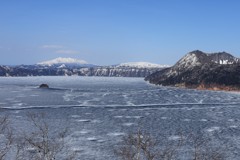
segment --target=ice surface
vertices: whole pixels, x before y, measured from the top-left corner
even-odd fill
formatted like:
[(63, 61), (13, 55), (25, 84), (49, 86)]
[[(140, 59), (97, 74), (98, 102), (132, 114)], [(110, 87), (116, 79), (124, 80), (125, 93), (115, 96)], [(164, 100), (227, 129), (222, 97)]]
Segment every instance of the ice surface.
[[(145, 129), (156, 137), (163, 135), (170, 140), (176, 140), (180, 137), (175, 133), (180, 130), (189, 133), (204, 134), (215, 140), (232, 146), (235, 154), (229, 155), (231, 160), (238, 160), (240, 147), (240, 128), (240, 120), (239, 116), (240, 112), (240, 94), (224, 92), (189, 90), (169, 87), (154, 86), (144, 82), (142, 78), (124, 78), (102, 77), (28, 77), (22, 78), (0, 78), (0, 106), (2, 109), (1, 115), (8, 115), (11, 119), (13, 128), (19, 131), (32, 131), (26, 122), (26, 114), (29, 112), (39, 113), (44, 112), (47, 116), (47, 121), (56, 131), (66, 127), (69, 128), (69, 134), (66, 141), (71, 148), (80, 152), (78, 159), (86, 159), (107, 160), (115, 159), (112, 146), (115, 146), (121, 142), (123, 136), (133, 132), (137, 131), (139, 127)], [(45, 90), (40, 90), (37, 86), (42, 83), (47, 83), (53, 89)]]

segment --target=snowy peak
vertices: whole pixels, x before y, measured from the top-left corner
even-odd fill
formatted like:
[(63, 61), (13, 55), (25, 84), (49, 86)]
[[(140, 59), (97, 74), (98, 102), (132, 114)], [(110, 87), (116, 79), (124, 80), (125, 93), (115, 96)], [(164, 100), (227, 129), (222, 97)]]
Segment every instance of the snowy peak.
[(166, 65), (163, 65), (157, 64), (146, 62), (130, 62), (126, 63), (122, 63), (116, 66), (117, 67), (127, 67), (131, 68), (129, 67), (136, 68), (165, 68), (170, 66)]
[(50, 66), (58, 64), (75, 64), (84, 65), (88, 64), (86, 61), (77, 59), (69, 58), (64, 58), (60, 57), (52, 60), (46, 61), (44, 61), (36, 64), (41, 65), (45, 65)]
[(186, 68), (193, 67), (199, 65), (201, 65), (199, 58), (199, 54), (196, 54), (191, 52), (187, 54), (177, 62), (174, 66), (180, 68)]
[(240, 62), (239, 58), (237, 58), (228, 53), (224, 52), (212, 53), (211, 54), (202, 52), (203, 51), (196, 50), (191, 52), (190, 52), (187, 54), (177, 62), (174, 66), (174, 67), (181, 68), (191, 68), (195, 66), (200, 66), (200, 65), (213, 63), (218, 64), (231, 64), (238, 63)]

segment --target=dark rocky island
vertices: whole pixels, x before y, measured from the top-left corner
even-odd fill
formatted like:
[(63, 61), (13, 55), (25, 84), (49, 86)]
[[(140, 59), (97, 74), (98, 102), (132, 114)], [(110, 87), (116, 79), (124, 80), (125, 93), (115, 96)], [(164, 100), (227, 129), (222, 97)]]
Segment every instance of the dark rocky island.
[(228, 53), (223, 52), (208, 54), (198, 50), (191, 52), (187, 54), (182, 58), (173, 66), (156, 72), (146, 77), (145, 80), (157, 85), (181, 87), (197, 89), (220, 90), (229, 90), (227, 91), (236, 90), (240, 91), (240, 59), (235, 57)]
[(41, 88), (49, 88), (48, 84), (42, 84), (38, 87)]

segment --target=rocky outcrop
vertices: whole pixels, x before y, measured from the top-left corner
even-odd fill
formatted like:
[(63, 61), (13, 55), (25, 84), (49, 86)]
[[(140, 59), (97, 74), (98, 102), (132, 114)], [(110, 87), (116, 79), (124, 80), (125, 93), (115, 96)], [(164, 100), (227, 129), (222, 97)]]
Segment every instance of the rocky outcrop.
[(240, 62), (238, 58), (236, 58), (229, 54), (224, 52), (209, 54), (199, 51), (194, 51), (187, 54), (181, 59), (173, 66), (154, 73), (146, 77), (145, 80), (149, 81), (150, 83), (167, 86), (172, 86), (192, 88), (200, 89), (221, 90), (240, 90)]
[(49, 88), (48, 84), (42, 84), (38, 87), (41, 88)]

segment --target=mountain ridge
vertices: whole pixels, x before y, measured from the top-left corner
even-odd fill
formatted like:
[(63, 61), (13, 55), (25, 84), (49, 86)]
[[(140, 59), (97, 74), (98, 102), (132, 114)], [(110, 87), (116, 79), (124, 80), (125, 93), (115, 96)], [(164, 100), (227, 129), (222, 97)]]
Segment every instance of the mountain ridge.
[[(100, 66), (102, 65), (97, 65), (91, 64), (84, 60), (72, 58), (67, 58), (59, 57), (54, 59), (41, 62), (39, 62), (35, 65), (47, 65), (45, 66), (60, 65), (64, 64), (66, 65), (71, 64), (87, 66)], [(111, 66), (122, 67), (126, 67), (143, 68), (158, 68), (169, 67), (169, 65), (163, 65), (147, 62), (125, 62), (115, 65), (109, 65)]]
[(29, 65), (7, 66), (0, 66), (0, 76), (70, 76), (74, 75), (79, 76), (100, 76), (123, 77), (145, 77), (150, 74), (163, 68), (167, 65), (160, 65), (147, 62), (142, 63), (142, 62), (121, 63), (120, 65), (101, 66), (90, 64), (83, 60), (74, 59), (70, 58), (64, 58), (60, 57), (55, 59), (38, 63), (34, 65)]

